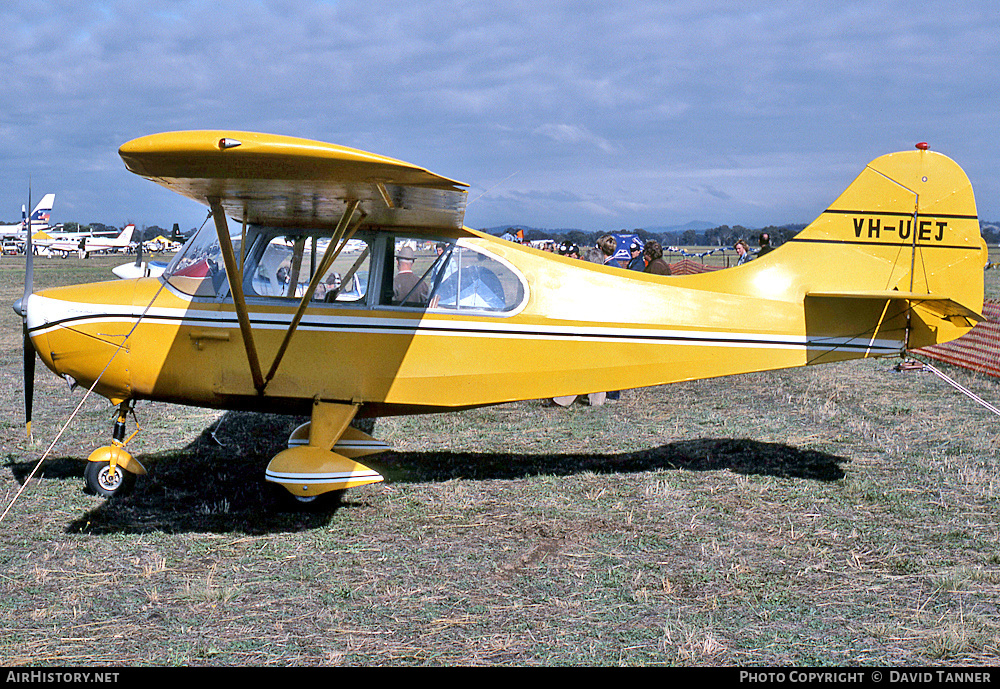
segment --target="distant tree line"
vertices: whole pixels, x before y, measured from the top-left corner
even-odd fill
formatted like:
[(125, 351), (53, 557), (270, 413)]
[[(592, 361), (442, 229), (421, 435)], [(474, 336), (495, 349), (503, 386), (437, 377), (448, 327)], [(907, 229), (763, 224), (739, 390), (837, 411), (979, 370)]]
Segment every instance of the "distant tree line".
[[(687, 229), (682, 231), (660, 232), (651, 232), (641, 228), (612, 230), (596, 232), (584, 232), (580, 230), (544, 230), (532, 228), (523, 228), (526, 241), (549, 239), (559, 242), (569, 241), (582, 246), (593, 246), (600, 236), (612, 233), (637, 234), (644, 242), (655, 240), (664, 246), (733, 246), (740, 238), (755, 246), (758, 235), (764, 232), (769, 233), (773, 245), (778, 245), (792, 237), (804, 228), (805, 224), (799, 225), (772, 226), (756, 229), (749, 229), (739, 225), (733, 226), (724, 225), (704, 230)], [(499, 232), (498, 235), (517, 228), (511, 227)]]
[(983, 239), (989, 244), (1000, 243), (1000, 224), (996, 223), (985, 223), (981, 221), (980, 224), (980, 228)]
[[(747, 241), (752, 247), (756, 246), (759, 235), (765, 232), (769, 234), (772, 245), (777, 246), (789, 240), (805, 228), (807, 224), (791, 224), (751, 229), (738, 225), (732, 226), (724, 225), (702, 230), (687, 229), (682, 231), (657, 233), (638, 228), (589, 232), (573, 229), (548, 230), (518, 226), (510, 226), (498, 231), (493, 227), (488, 231), (498, 236), (522, 228), (526, 241), (549, 239), (559, 242), (569, 241), (582, 246), (593, 246), (600, 236), (613, 233), (636, 234), (645, 242), (651, 239), (658, 241), (662, 246), (732, 246), (740, 239)], [(979, 221), (982, 237), (989, 244), (1000, 244), (1000, 223)]]

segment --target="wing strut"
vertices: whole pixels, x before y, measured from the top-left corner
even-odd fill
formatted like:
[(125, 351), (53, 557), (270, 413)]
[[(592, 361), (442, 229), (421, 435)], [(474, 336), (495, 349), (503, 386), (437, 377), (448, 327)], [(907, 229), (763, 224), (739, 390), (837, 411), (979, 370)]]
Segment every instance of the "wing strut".
[(248, 359), (249, 366), (255, 389), (262, 395), (266, 384), (263, 378), (257, 352), (254, 341), (242, 284), (242, 270), (238, 268), (231, 240), (224, 210), (218, 197), (208, 199), (218, 236), (236, 312)]
[[(293, 335), (321, 280), (363, 221), (365, 216), (364, 212), (352, 225), (351, 221), (360, 204), (359, 200), (349, 202), (331, 238), (318, 267), (314, 272), (282, 341), (271, 366), (263, 382), (263, 386), (267, 385), (274, 376)], [(258, 389), (263, 393), (263, 388)]]

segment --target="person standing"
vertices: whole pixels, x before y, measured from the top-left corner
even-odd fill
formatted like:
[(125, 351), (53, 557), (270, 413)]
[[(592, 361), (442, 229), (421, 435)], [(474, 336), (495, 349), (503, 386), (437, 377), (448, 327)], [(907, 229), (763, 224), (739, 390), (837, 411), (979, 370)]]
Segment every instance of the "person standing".
[(412, 270), (415, 255), (413, 249), (408, 246), (404, 246), (396, 252), (397, 270), (393, 285), (393, 304), (404, 304), (414, 306), (426, 304), (428, 290), (427, 283), (419, 280)]
[(619, 268), (623, 267), (619, 261), (613, 258), (617, 250), (617, 243), (614, 237), (610, 235), (604, 235), (598, 239), (596, 244), (603, 254), (603, 264), (606, 265)]
[(670, 265), (662, 258), (663, 253), (661, 245), (656, 240), (651, 240), (644, 245), (643, 254), (646, 261), (645, 273), (660, 275), (671, 275)]
[(646, 268), (646, 263), (643, 252), (643, 246), (638, 239), (633, 239), (629, 247), (630, 257), (631, 257), (627, 266), (628, 269), (640, 272), (644, 272)]
[(739, 258), (737, 261), (736, 266), (742, 265), (750, 260), (749, 247), (745, 240), (740, 239), (735, 244), (734, 248)]
[(758, 256), (762, 256), (771, 251), (775, 248), (771, 245), (770, 240), (769, 233), (763, 231), (759, 236), (759, 247)]

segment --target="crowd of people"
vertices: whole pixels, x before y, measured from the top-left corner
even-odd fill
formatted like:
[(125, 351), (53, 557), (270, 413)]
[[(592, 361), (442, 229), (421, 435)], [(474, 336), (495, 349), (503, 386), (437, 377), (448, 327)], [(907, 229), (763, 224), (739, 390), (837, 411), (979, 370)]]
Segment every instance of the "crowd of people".
[[(619, 253), (617, 240), (612, 234), (599, 237), (595, 246), (584, 251), (576, 244), (570, 241), (565, 241), (550, 248), (560, 255), (629, 270), (658, 275), (671, 275), (670, 265), (663, 257), (663, 248), (657, 240), (649, 240), (644, 243), (637, 238), (631, 238), (628, 248), (629, 259), (615, 257)], [(754, 257), (747, 242), (740, 238), (733, 247), (738, 256), (736, 266), (742, 265)], [(756, 256), (762, 256), (773, 250), (768, 232), (763, 232), (758, 237), (759, 248), (756, 252)], [(588, 396), (592, 405), (603, 403), (604, 399), (613, 400), (619, 399), (620, 391), (612, 391), (605, 393), (593, 393)], [(567, 406), (577, 399), (577, 395), (552, 399), (552, 403)]]
[[(603, 235), (597, 241), (595, 247), (582, 252), (579, 245), (569, 241), (545, 248), (564, 256), (586, 260), (610, 266), (657, 275), (671, 275), (670, 265), (663, 257), (663, 248), (657, 240), (649, 240), (644, 243), (637, 238), (631, 239), (628, 248), (629, 258), (617, 257), (619, 251), (616, 237), (612, 235)], [(732, 247), (737, 255), (736, 266), (742, 265), (756, 256), (762, 256), (773, 250), (768, 232), (762, 232), (758, 237), (759, 248), (755, 252), (751, 250), (747, 241), (740, 239)]]

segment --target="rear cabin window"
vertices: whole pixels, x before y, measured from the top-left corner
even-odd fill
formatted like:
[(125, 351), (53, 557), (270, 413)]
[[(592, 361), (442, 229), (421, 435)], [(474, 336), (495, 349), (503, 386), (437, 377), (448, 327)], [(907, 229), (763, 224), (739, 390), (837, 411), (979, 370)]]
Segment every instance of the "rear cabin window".
[(505, 313), (517, 309), (525, 299), (525, 287), (523, 279), (506, 263), (478, 249), (451, 241), (431, 241), (421, 238), (397, 237), (387, 242), (383, 256), (383, 277), (379, 300), (382, 305), (448, 311)]

